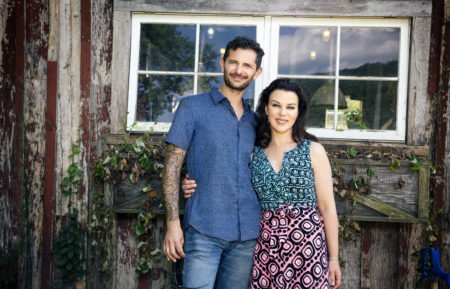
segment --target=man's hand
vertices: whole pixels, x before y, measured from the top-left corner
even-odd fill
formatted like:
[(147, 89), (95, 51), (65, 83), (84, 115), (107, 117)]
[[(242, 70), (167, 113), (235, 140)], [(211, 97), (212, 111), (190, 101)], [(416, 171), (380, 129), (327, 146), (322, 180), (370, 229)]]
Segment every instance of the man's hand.
[(195, 180), (190, 180), (188, 175), (187, 173), (185, 179), (183, 179), (182, 184), (182, 188), (184, 195), (185, 198), (190, 198), (195, 191), (195, 189), (197, 186)]
[(164, 253), (167, 259), (174, 262), (181, 258), (184, 258), (185, 256), (183, 249), (184, 241), (183, 233), (179, 221), (169, 222), (168, 227), (164, 241)]

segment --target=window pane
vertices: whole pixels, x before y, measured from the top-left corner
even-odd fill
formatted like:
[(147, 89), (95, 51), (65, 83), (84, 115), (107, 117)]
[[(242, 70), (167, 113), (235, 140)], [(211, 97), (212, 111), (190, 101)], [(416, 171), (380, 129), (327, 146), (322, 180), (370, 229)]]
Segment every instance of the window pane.
[(141, 24), (141, 33), (139, 55), (139, 70), (168, 71), (194, 71), (195, 51), (195, 41), (196, 29), (195, 25), (151, 24)]
[[(334, 102), (335, 80), (306, 79), (291, 79), (295, 82), (300, 85), (307, 100), (309, 105), (309, 110), (307, 122), (307, 127), (312, 128), (334, 128)], [(343, 95), (340, 94), (340, 110), (345, 106), (345, 100), (342, 104)], [(330, 114), (331, 111), (333, 115)]]
[(348, 128), (376, 130), (396, 130), (397, 87), (397, 82), (379, 81), (360, 81), (340, 80), (340, 87), (346, 99), (348, 106), (344, 112), (346, 119)]
[(285, 27), (280, 27), (278, 59), (278, 74), (323, 75), (327, 75), (335, 71), (336, 34), (336, 28), (320, 27)]
[[(215, 87), (218, 88), (221, 86), (223, 80), (223, 76), (205, 77), (207, 76), (203, 77), (199, 77), (198, 80), (198, 93), (201, 93), (206, 92)], [(244, 93), (243, 97), (247, 102), (253, 110), (254, 105), (255, 89), (255, 84), (253, 80), (251, 83), (246, 89)]]
[(202, 25), (200, 28), (200, 42), (198, 71), (207, 72), (221, 72), (220, 63), (220, 59), (225, 51), (227, 43), (238, 36), (244, 36), (256, 40), (256, 26), (230, 26), (208, 25)]
[(175, 111), (182, 96), (193, 95), (193, 77), (189, 76), (157, 75), (148, 75), (142, 74), (138, 76), (138, 90), (136, 114), (136, 121), (148, 121), (171, 122)]
[(400, 44), (400, 28), (341, 28), (340, 72), (340, 75), (351, 76), (379, 76), (394, 77), (398, 75), (399, 44)]

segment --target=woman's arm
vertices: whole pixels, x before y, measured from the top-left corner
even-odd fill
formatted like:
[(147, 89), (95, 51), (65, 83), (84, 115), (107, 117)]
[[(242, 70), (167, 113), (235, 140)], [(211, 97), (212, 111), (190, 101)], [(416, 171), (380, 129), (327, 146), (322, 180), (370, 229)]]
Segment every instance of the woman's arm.
[(311, 159), (314, 175), (315, 186), (319, 210), (323, 218), (329, 257), (329, 267), (331, 282), (334, 288), (338, 288), (341, 281), (341, 275), (339, 263), (339, 252), (338, 229), (339, 225), (334, 198), (333, 189), (331, 167), (325, 150), (322, 145), (316, 142), (311, 142)]

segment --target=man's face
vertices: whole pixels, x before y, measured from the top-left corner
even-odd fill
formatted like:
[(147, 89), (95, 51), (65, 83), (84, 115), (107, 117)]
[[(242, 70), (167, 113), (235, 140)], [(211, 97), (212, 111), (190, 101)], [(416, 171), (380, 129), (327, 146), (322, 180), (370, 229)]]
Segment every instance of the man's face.
[(245, 49), (237, 48), (239, 49), (229, 51), (229, 55), (225, 61), (221, 60), (220, 64), (224, 73), (224, 81), (225, 85), (232, 89), (241, 91), (246, 89), (254, 79), (255, 79), (260, 75), (262, 71), (261, 67), (257, 69), (256, 61), (257, 55), (253, 50), (249, 49)]

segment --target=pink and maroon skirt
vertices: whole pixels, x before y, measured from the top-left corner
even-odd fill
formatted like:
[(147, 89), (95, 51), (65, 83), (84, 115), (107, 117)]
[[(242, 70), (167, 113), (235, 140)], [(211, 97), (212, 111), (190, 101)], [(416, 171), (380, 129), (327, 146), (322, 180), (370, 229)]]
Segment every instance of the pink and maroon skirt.
[(317, 207), (308, 206), (298, 207), (283, 205), (275, 210), (262, 210), (260, 235), (256, 243), (253, 260), (253, 264), (249, 287), (254, 289), (267, 288), (288, 288), (292, 289), (315, 288), (319, 289), (332, 288), (330, 281), (328, 267), (328, 255), (324, 229)]

